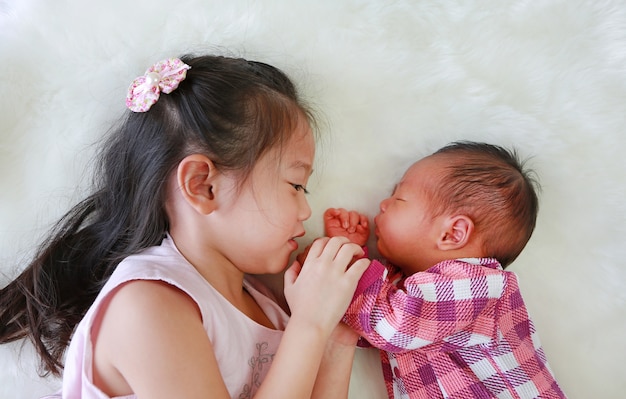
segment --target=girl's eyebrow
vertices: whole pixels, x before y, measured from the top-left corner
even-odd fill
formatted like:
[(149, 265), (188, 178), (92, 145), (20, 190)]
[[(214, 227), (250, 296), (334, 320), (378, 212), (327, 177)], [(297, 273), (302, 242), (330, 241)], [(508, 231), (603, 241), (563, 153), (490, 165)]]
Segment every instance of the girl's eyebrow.
[(290, 166), (290, 168), (294, 168), (296, 169), (300, 168), (304, 169), (310, 176), (313, 172), (313, 170), (311, 165), (305, 162), (299, 160), (295, 160)]

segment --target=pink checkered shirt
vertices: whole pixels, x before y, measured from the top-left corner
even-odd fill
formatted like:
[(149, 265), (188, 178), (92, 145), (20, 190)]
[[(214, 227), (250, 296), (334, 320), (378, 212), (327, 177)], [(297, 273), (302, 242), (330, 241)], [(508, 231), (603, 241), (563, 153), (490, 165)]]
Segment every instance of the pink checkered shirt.
[(362, 335), (372, 345), (380, 349), (384, 376), (389, 398), (447, 398), (456, 399), (479, 398), (565, 398), (550, 369), (520, 292), (515, 274), (504, 270), (494, 258), (446, 260), (428, 269), (403, 279), (395, 268), (374, 260), (360, 281), (351, 304), (343, 320)]

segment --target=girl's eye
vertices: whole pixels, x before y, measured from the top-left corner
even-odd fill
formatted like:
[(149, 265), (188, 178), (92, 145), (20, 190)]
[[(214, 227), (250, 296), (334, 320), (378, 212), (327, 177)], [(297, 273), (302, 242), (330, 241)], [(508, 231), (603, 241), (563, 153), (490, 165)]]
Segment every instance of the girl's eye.
[(302, 185), (298, 184), (292, 184), (292, 185), (296, 191), (302, 191), (306, 194), (308, 194), (309, 193), (306, 188)]

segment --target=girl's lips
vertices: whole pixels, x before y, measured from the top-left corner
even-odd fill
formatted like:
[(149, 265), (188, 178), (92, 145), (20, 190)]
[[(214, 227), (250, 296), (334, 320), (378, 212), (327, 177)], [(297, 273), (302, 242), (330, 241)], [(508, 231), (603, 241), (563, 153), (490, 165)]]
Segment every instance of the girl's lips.
[(293, 237), (288, 241), (291, 247), (293, 248), (292, 251), (296, 251), (298, 249), (299, 245), (296, 239), (304, 236), (305, 234), (305, 232), (303, 232), (298, 234)]
[(292, 251), (296, 251), (298, 249), (299, 245), (295, 239), (291, 239), (288, 241), (291, 247), (292, 247)]

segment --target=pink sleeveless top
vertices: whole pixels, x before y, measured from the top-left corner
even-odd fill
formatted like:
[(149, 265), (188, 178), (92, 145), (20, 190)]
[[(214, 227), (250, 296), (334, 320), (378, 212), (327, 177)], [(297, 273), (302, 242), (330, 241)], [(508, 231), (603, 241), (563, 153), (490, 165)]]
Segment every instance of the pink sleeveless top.
[[(223, 379), (232, 398), (243, 399), (252, 397), (269, 369), (288, 320), (288, 316), (269, 296), (269, 290), (251, 277), (246, 277), (243, 284), (278, 330), (269, 329), (255, 322), (239, 311), (208, 283), (186, 259), (180, 254), (169, 235), (163, 241), (161, 245), (149, 248), (138, 254), (129, 257), (120, 263), (76, 329), (66, 356), (61, 393), (46, 398), (57, 398), (108, 399), (110, 398), (93, 385), (91, 328), (103, 301), (117, 286), (131, 280), (160, 280), (179, 288), (195, 301), (201, 312), (204, 327), (212, 344)], [(136, 398), (135, 394), (123, 398)]]

